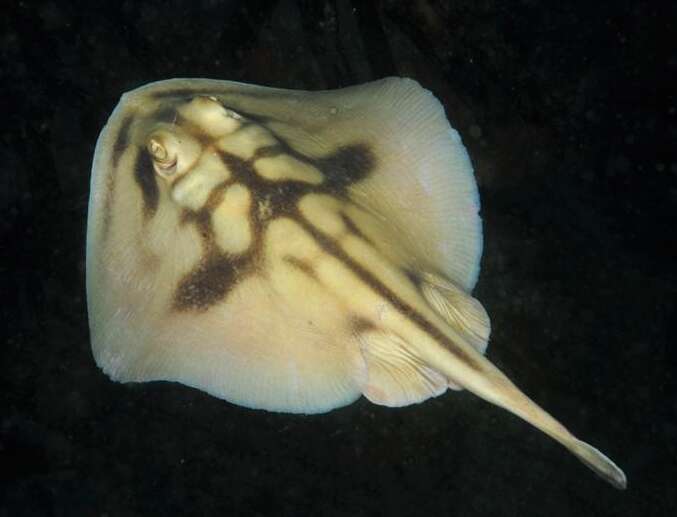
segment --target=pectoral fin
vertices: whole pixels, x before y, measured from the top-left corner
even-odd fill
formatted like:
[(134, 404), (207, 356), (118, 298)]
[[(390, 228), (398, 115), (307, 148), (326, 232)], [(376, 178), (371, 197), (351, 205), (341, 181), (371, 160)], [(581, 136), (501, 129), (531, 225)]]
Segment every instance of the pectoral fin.
[(392, 407), (403, 406), (421, 402), (429, 398), (437, 396), (445, 392), (448, 386), (448, 381), (441, 373), (429, 367), (419, 358), (415, 354), (409, 344), (397, 335), (379, 330), (370, 330), (363, 333), (358, 337), (367, 368), (367, 372), (363, 390), (364, 396), (372, 402), (378, 404)]

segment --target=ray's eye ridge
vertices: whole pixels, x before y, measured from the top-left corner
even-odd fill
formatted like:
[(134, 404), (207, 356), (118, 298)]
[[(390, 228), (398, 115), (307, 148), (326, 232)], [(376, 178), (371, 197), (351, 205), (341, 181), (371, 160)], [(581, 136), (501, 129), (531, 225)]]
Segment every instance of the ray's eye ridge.
[(156, 133), (149, 138), (146, 148), (152, 159), (154, 168), (157, 173), (162, 176), (171, 176), (176, 172), (177, 158), (176, 145), (171, 145), (179, 142), (174, 142), (175, 138), (162, 133)]

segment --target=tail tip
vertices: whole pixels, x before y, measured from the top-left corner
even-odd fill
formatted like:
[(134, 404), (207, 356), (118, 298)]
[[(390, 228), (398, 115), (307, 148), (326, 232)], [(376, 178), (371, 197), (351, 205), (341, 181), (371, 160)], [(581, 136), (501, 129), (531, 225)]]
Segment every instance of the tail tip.
[(600, 477), (609, 483), (617, 489), (624, 490), (627, 488), (627, 479), (625, 473), (609, 458), (596, 448), (584, 442), (577, 440), (573, 451), (580, 460)]

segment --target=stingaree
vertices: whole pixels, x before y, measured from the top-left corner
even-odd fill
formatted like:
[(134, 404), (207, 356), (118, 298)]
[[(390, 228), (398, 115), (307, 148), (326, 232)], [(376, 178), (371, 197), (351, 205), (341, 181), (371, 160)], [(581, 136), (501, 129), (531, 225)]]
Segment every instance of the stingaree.
[(448, 388), (466, 389), (518, 415), (558, 441), (617, 489), (627, 486), (624, 473), (597, 449), (579, 440), (517, 388), (485, 356), (491, 323), (481, 303), (470, 295), (477, 279), (483, 246), (478, 194), (470, 160), (457, 132), (449, 125), (440, 102), (411, 79), (390, 78), (340, 90), (315, 92), (284, 90), (218, 80), (178, 79), (152, 83), (125, 94), (98, 138), (92, 171), (87, 238), (87, 288), (92, 347), (97, 364), (113, 379), (121, 382), (161, 380), (177, 381), (243, 406), (295, 413), (319, 413), (348, 404), (363, 395), (376, 404), (401, 407), (443, 394)]

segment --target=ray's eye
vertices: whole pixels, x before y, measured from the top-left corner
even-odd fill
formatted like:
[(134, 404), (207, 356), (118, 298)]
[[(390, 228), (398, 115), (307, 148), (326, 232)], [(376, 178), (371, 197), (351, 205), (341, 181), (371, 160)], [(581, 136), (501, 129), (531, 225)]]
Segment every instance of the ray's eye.
[(163, 131), (159, 131), (152, 134), (149, 138), (146, 147), (152, 158), (155, 172), (160, 175), (166, 177), (172, 176), (176, 172), (177, 166), (179, 141), (175, 136)]

